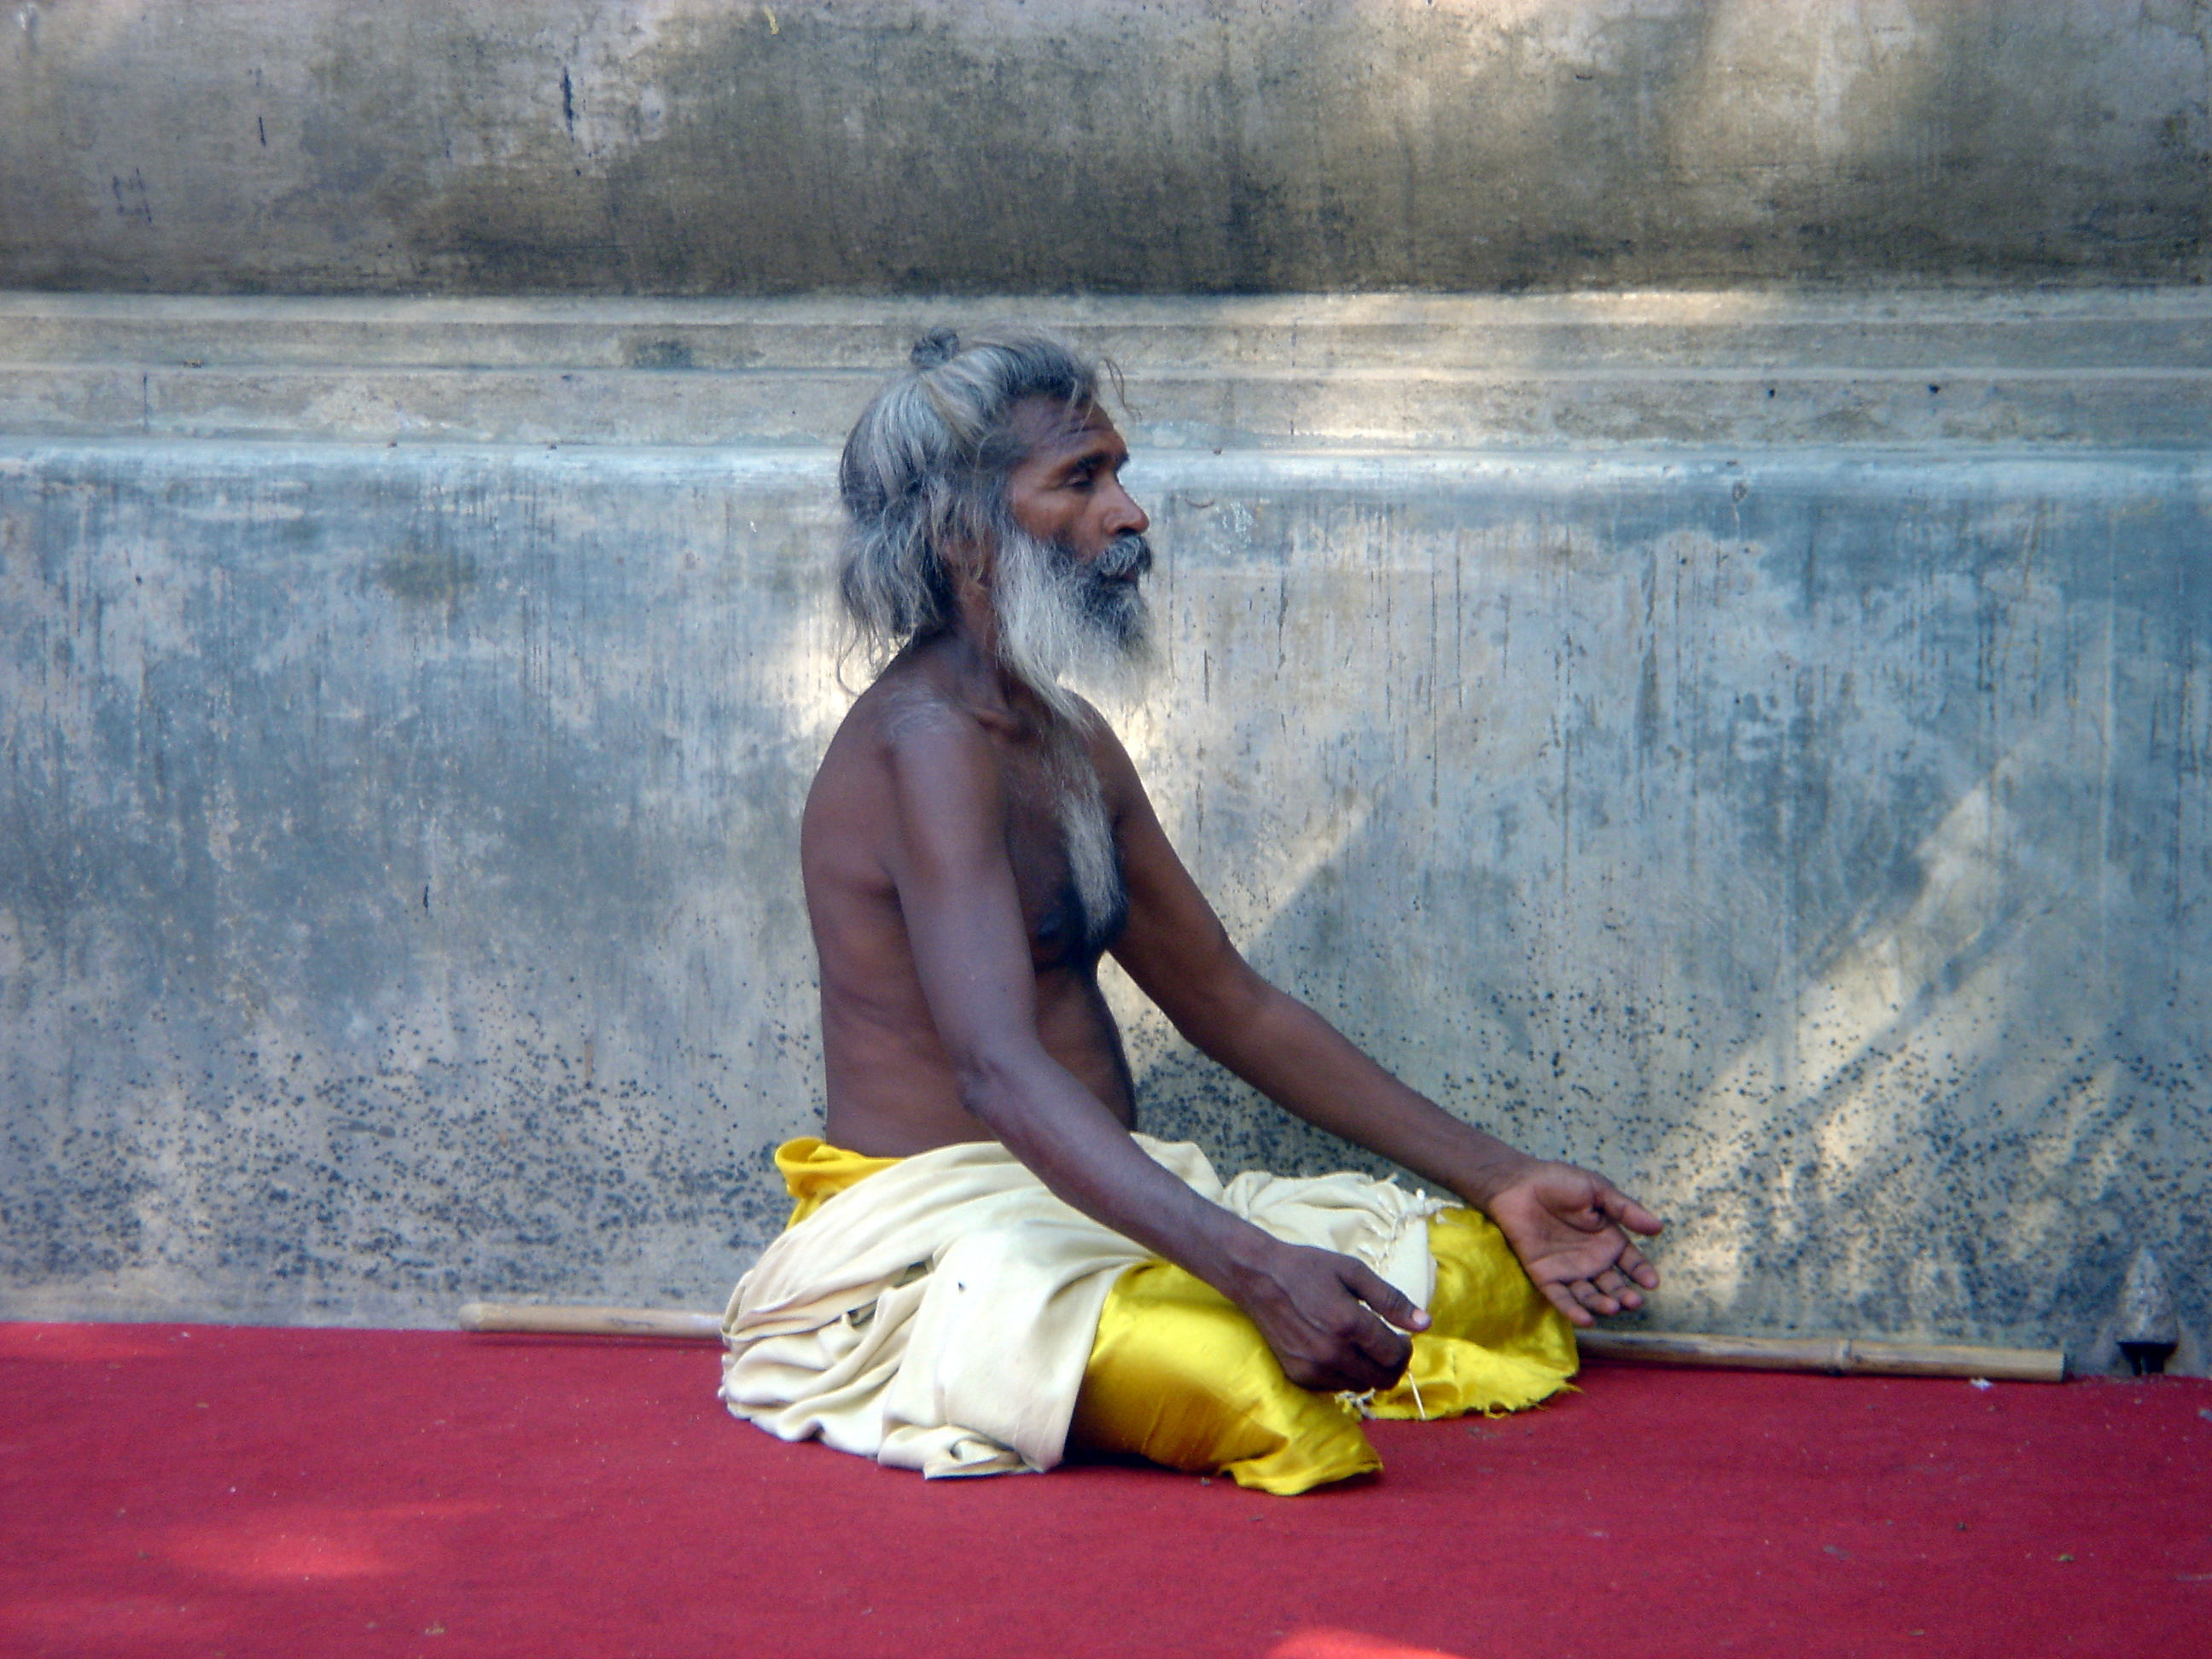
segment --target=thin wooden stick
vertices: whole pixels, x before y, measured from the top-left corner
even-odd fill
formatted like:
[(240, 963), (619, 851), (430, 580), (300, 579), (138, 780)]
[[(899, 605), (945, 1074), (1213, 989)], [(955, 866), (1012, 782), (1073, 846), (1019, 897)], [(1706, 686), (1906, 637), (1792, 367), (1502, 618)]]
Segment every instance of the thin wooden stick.
[(1577, 1342), (1583, 1356), (1609, 1362), (1854, 1375), (1953, 1376), (2007, 1381), (2057, 1382), (2065, 1377), (2063, 1349), (2012, 1349), (1960, 1345), (1902, 1343), (1842, 1338), (1793, 1339), (1735, 1337), (1698, 1334), (1593, 1331), (1577, 1333)]
[[(1838, 1338), (1795, 1339), (1734, 1337), (1701, 1334), (1594, 1331), (1577, 1334), (1577, 1344), (1584, 1358), (1618, 1363), (1843, 1374), (1978, 1377), (1996, 1381), (2060, 1382), (2065, 1375), (2062, 1349), (2021, 1350), (1957, 1345), (1924, 1345)], [(629, 1336), (719, 1340), (721, 1318), (708, 1312), (579, 1306), (554, 1306), (471, 1302), (459, 1309), (459, 1323), (465, 1331)]]
[(721, 1316), (706, 1312), (580, 1306), (538, 1305), (470, 1302), (459, 1310), (459, 1328), (471, 1332), (615, 1335), (720, 1340)]

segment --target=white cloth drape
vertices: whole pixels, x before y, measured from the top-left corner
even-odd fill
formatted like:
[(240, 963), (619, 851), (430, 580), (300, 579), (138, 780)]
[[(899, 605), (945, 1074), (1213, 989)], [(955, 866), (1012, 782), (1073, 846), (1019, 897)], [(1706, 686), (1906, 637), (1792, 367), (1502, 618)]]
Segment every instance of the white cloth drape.
[[(936, 1477), (1042, 1470), (1059, 1462), (1104, 1301), (1121, 1270), (1148, 1257), (1145, 1250), (1061, 1201), (998, 1142), (951, 1145), (907, 1158), (840, 1193), (776, 1239), (737, 1286), (726, 1316), (723, 1398), (732, 1412), (789, 1441), (817, 1435), (836, 1448)], [(1419, 1304), (1434, 1287), (1425, 1220), (1445, 1202), (1366, 1176), (1278, 1177), (1250, 1171), (1224, 1185), (1196, 1146), (1135, 1136), (1139, 1147), (1197, 1191), (1285, 1242), (1331, 1249), (1360, 1260)]]

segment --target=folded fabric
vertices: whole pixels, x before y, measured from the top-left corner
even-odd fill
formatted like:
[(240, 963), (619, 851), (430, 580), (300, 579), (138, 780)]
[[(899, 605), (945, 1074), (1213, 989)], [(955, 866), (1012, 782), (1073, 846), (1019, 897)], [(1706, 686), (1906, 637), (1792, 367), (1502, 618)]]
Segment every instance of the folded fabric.
[[(1193, 1451), (1249, 1484), (1290, 1492), (1376, 1465), (1371, 1450), (1338, 1402), (1290, 1385), (1248, 1322), (1215, 1292), (1059, 1200), (997, 1142), (963, 1143), (898, 1160), (871, 1159), (803, 1139), (777, 1156), (799, 1205), (793, 1224), (738, 1285), (726, 1316), (723, 1396), (731, 1411), (788, 1440), (817, 1436), (836, 1448), (934, 1476), (1042, 1470), (1061, 1461), (1079, 1395), (1085, 1398), (1086, 1437), (1185, 1468)], [(1439, 1232), (1462, 1219), (1489, 1234), (1468, 1262), (1449, 1262), (1441, 1288), (1429, 1238), (1443, 1201), (1363, 1176), (1281, 1177), (1251, 1171), (1223, 1184), (1198, 1148), (1139, 1137), (1141, 1148), (1199, 1193), (1284, 1240), (1352, 1255), (1420, 1304), (1440, 1288), (1490, 1308), (1489, 1322), (1523, 1351), (1467, 1354), (1467, 1341), (1419, 1340), (1408, 1379), (1379, 1401), (1384, 1414), (1428, 1414), (1532, 1403), (1561, 1385), (1574, 1366), (1571, 1335), (1532, 1290), (1487, 1221), (1456, 1210), (1435, 1224)], [(1217, 1376), (1225, 1342), (1242, 1347), (1233, 1368), (1253, 1386), (1202, 1409), (1177, 1411), (1161, 1362), (1194, 1359)], [(1255, 1440), (1243, 1425), (1254, 1389), (1273, 1396), (1273, 1419), (1307, 1425)], [(1126, 1317), (1146, 1302), (1180, 1308), (1184, 1334), (1206, 1326), (1211, 1346), (1191, 1351), (1164, 1322)], [(1311, 1431), (1315, 1407), (1350, 1432), (1322, 1447)], [(1433, 1408), (1413, 1396), (1437, 1392)]]
[(1287, 1496), (1382, 1468), (1362, 1417), (1424, 1419), (1524, 1409), (1559, 1391), (1577, 1366), (1571, 1328), (1535, 1289), (1496, 1227), (1478, 1212), (1451, 1207), (1429, 1218), (1426, 1235), (1436, 1268), (1428, 1329), (1413, 1336), (1407, 1370), (1393, 1389), (1358, 1399), (1310, 1392), (1290, 1382), (1251, 1321), (1218, 1291), (1174, 1264), (1153, 1260), (1127, 1270), (1106, 1299), (1072, 1425), (1071, 1439), (1096, 1449), (1135, 1454), (1177, 1470), (1225, 1474), (1243, 1486)]
[[(898, 1160), (820, 1203), (775, 1241), (738, 1285), (723, 1322), (723, 1399), (733, 1413), (789, 1441), (817, 1435), (833, 1447), (929, 1475), (982, 1475), (1050, 1468), (1060, 1461), (1103, 1304), (1121, 1275), (1152, 1256), (1058, 1198), (998, 1141), (965, 1141)], [(1224, 1184), (1197, 1147), (1136, 1135), (1137, 1146), (1202, 1195), (1283, 1240), (1354, 1255), (1419, 1304), (1434, 1287), (1426, 1223), (1445, 1203), (1363, 1174), (1288, 1177), (1249, 1171)]]

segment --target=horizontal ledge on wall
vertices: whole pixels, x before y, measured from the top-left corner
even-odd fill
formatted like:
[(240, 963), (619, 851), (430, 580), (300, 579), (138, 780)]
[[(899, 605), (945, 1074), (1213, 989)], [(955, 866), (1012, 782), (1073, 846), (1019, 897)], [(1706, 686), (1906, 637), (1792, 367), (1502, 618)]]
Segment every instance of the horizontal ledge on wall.
[(161, 299), (0, 294), (0, 434), (373, 442), (834, 446), (922, 327), (945, 319), (973, 334), (994, 317), (1032, 319), (1112, 359), (1127, 375), (1126, 428), (1148, 448), (1451, 449), (1821, 446), (2203, 449), (2212, 438), (2212, 295), (2201, 289), (2124, 289), (2025, 296), (1932, 292), (1793, 295), (1764, 289), (1522, 298), (1420, 295), (1108, 301), (1003, 297), (987, 301)]

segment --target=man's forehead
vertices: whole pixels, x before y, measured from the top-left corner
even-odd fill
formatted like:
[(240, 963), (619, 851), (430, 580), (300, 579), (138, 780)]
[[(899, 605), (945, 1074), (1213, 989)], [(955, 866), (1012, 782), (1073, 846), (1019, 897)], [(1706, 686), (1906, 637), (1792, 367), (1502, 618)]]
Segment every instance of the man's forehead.
[(1008, 423), (1030, 460), (1103, 448), (1126, 454), (1126, 445), (1106, 411), (1096, 402), (1073, 405), (1054, 398), (1033, 397), (1016, 404)]

